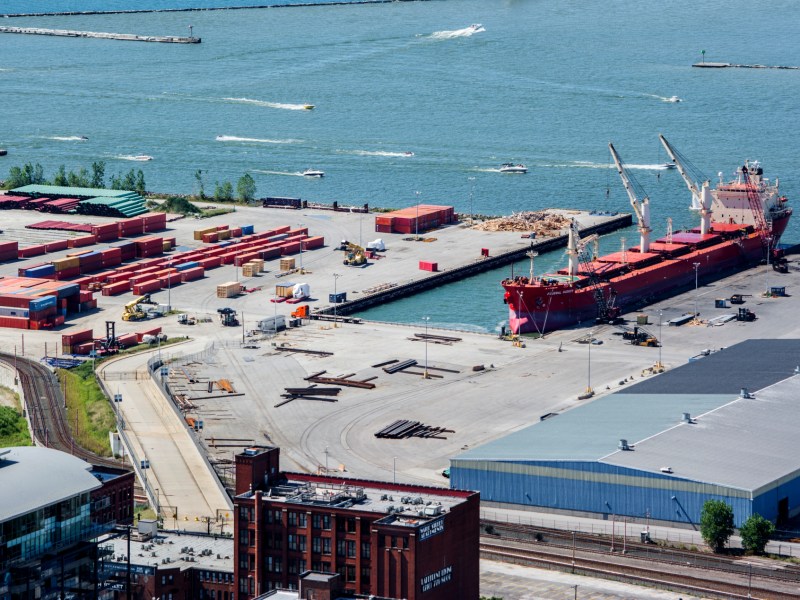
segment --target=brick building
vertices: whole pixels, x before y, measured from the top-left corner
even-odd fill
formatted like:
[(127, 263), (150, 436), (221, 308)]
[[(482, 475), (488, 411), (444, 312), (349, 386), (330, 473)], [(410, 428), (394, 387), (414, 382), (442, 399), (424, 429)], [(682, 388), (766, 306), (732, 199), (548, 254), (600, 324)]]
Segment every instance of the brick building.
[(135, 475), (133, 471), (129, 470), (94, 465), (90, 472), (101, 482), (102, 487), (92, 491), (90, 496), (92, 504), (92, 521), (96, 523), (115, 523), (120, 526), (133, 523), (134, 493), (133, 495)]
[(247, 600), (273, 589), (297, 589), (299, 575), (309, 570), (339, 574), (344, 590), (356, 593), (412, 600), (440, 600), (456, 598), (477, 598), (479, 594), (479, 494), (474, 492), (345, 478), (281, 472), (279, 468), (279, 447), (253, 447), (236, 456), (236, 496), (234, 500), (234, 572), (238, 600)]

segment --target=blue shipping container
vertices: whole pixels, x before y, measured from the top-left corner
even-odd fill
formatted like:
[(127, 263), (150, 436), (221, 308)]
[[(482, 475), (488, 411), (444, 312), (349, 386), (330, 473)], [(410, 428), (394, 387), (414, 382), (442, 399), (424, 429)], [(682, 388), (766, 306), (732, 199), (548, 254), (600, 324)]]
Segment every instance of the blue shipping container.
[(283, 234), (279, 234), (274, 236), (270, 236), (267, 241), (279, 241), (284, 239), (288, 237), (288, 234), (284, 233)]
[(200, 263), (195, 261), (196, 262), (188, 262), (180, 264), (174, 266), (175, 270), (182, 271), (200, 266)]
[(254, 226), (252, 225), (242, 225), (241, 227), (242, 233), (243, 235), (247, 235), (255, 233), (254, 232)]
[(55, 268), (53, 264), (48, 264), (37, 267), (30, 268), (25, 271), (24, 274), (25, 277), (43, 277), (48, 275), (52, 275), (55, 271)]
[(29, 306), (30, 309), (36, 311), (42, 310), (51, 307), (56, 306), (57, 300), (55, 296), (50, 295), (39, 298), (30, 301)]

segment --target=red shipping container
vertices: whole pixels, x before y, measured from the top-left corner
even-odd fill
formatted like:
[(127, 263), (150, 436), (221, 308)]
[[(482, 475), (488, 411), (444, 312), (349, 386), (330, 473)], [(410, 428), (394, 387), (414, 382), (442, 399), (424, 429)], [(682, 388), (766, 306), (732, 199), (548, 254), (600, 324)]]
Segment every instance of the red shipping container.
[(93, 329), (84, 329), (86, 330), (81, 330), (68, 334), (62, 334), (62, 346), (71, 346), (93, 339)]
[(134, 276), (132, 272), (123, 272), (121, 273), (117, 271), (106, 279), (106, 283), (111, 284), (129, 280), (133, 276)]
[(52, 252), (64, 250), (68, 248), (68, 240), (60, 240), (56, 241), (50, 242), (45, 245), (46, 252)]
[(137, 343), (142, 343), (143, 337), (147, 335), (151, 335), (155, 336), (161, 333), (161, 327), (157, 327), (144, 331), (135, 333)]
[(281, 248), (281, 256), (288, 255), (298, 253), (301, 251), (301, 241), (292, 242), (279, 245), (280, 250)]
[(217, 231), (225, 231), (229, 229), (229, 225), (218, 225), (220, 226), (216, 226)]
[(242, 236), (242, 228), (240, 227), (235, 227), (230, 230), (231, 232), (231, 237), (234, 237), (238, 238)]
[(241, 254), (236, 257), (234, 263), (238, 267), (239, 267), (246, 263), (251, 261), (251, 260), (259, 258), (259, 252), (249, 252), (247, 253)]
[(222, 264), (226, 264), (229, 265), (234, 263), (235, 257), (240, 253), (237, 251), (235, 252), (229, 252), (225, 254), (221, 255)]
[(198, 261), (201, 266), (205, 269), (211, 269), (219, 267), (222, 263), (220, 257), (212, 257), (204, 259)]
[(102, 296), (111, 296), (130, 291), (131, 289), (131, 285), (130, 281), (118, 281), (120, 282), (110, 283), (105, 285), (102, 289)]
[(0, 253), (5, 253), (16, 252), (18, 249), (18, 242), (14, 241), (10, 241), (6, 242), (0, 242)]
[(280, 257), (281, 253), (281, 249), (278, 247), (272, 247), (274, 248), (269, 248), (261, 250), (258, 253), (259, 257), (264, 260), (267, 260)]
[(202, 239), (203, 243), (213, 243), (218, 241), (218, 234), (216, 233), (205, 233), (207, 234), (203, 234)]
[(65, 269), (59, 272), (55, 273), (55, 279), (60, 281), (72, 278), (77, 276), (81, 274), (81, 267), (73, 267), (71, 268)]
[(15, 294), (9, 294), (7, 295), (0, 295), (0, 306), (16, 308), (25, 308), (27, 309), (32, 298), (31, 297)]
[(46, 253), (46, 246), (42, 244), (18, 249), (18, 258), (27, 258), (44, 254)]
[(201, 266), (185, 270), (179, 273), (182, 282), (187, 282), (196, 280), (202, 278), (204, 274), (205, 269)]
[(65, 321), (65, 317), (62, 315), (56, 315), (53, 319), (54, 326), (58, 326), (63, 325)]
[(95, 344), (94, 340), (89, 342), (85, 342), (78, 344), (72, 345), (71, 350), (72, 354), (83, 355), (89, 355), (91, 351), (95, 348)]
[(80, 289), (83, 290), (88, 289), (89, 284), (93, 282), (93, 277), (88, 276), (74, 279), (69, 282), (71, 283), (79, 285)]
[(434, 262), (423, 261), (419, 261), (419, 269), (422, 270), (434, 272), (438, 271), (438, 263)]
[(303, 250), (309, 250), (319, 248), (324, 246), (324, 236), (316, 236), (307, 238), (301, 242)]
[(83, 236), (77, 237), (68, 240), (68, 248), (77, 248), (95, 244), (97, 240), (96, 236), (92, 235), (87, 235)]
[(160, 280), (154, 279), (150, 280), (146, 281), (136, 284), (132, 286), (132, 290), (135, 295), (141, 295), (162, 289), (162, 284)]
[(22, 329), (29, 329), (29, 319), (25, 318), (18, 317), (14, 317), (0, 316), (0, 327)]

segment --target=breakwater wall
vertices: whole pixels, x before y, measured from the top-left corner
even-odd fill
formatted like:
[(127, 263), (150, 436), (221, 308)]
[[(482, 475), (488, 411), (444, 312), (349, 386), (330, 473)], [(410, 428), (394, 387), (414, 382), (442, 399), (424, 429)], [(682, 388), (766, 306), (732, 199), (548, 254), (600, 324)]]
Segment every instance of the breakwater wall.
[[(394, 2), (417, 2), (430, 0), (275, 0), (271, 1), (265, 0), (153, 0), (149, 2), (138, 0), (119, 0), (112, 2), (105, 0), (65, 2), (60, 3), (60, 8), (54, 8), (50, 11), (41, 11), (31, 12), (22, 0), (8, 2), (7, 6), (0, 6), (0, 17), (76, 16), (80, 15), (146, 13), (157, 12), (183, 12), (270, 8), (368, 4), (382, 4)], [(70, 5), (76, 7), (71, 9), (64, 5)]]
[(131, 34), (69, 30), (36, 28), (28, 27), (14, 27), (0, 26), (0, 33), (6, 33), (32, 35), (39, 35), (65, 37), (86, 38), (107, 39), (127, 41), (153, 42), (166, 43), (195, 44), (201, 42), (201, 38), (195, 37), (165, 36), (146, 36)]
[[(530, 245), (437, 273), (419, 280), (387, 289), (336, 305), (336, 315), (347, 315), (356, 313), (377, 305), (393, 301), (450, 283), (524, 259), (530, 250), (541, 253), (565, 247), (568, 239), (567, 233), (558, 236), (534, 241)], [(582, 237), (595, 233), (600, 234), (608, 233), (632, 225), (632, 214), (620, 214), (598, 224), (581, 229)], [(334, 306), (328, 306), (314, 312), (318, 314), (334, 314)]]

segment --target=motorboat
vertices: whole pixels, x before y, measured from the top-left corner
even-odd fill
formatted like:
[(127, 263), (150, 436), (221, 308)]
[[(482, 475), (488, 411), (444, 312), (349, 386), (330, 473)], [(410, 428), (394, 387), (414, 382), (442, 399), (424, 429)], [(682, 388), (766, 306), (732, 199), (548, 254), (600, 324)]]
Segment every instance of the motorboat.
[(149, 161), (153, 160), (153, 157), (148, 155), (137, 155), (131, 157), (131, 160), (139, 161), (143, 162), (145, 161)]
[(315, 105), (311, 104), (306, 104), (302, 107), (306, 110), (313, 110), (315, 107)]
[(404, 156), (409, 157), (413, 157), (414, 155), (414, 153), (410, 151), (407, 151), (403, 153)]
[(324, 171), (312, 169), (308, 169), (304, 171), (303, 170), (302, 175), (305, 177), (312, 177), (321, 178), (325, 175)]
[(662, 168), (665, 169), (676, 169), (677, 167), (676, 163), (672, 162), (668, 162), (661, 165)]
[(468, 29), (472, 31), (470, 32), (476, 33), (485, 31), (485, 30), (482, 24), (473, 24), (468, 27)]
[(527, 173), (527, 167), (523, 164), (505, 163), (500, 166), (499, 172), (503, 173), (522, 174)]
[(682, 101), (680, 97), (676, 96), (669, 97), (666, 101), (670, 103), (678, 103)]

